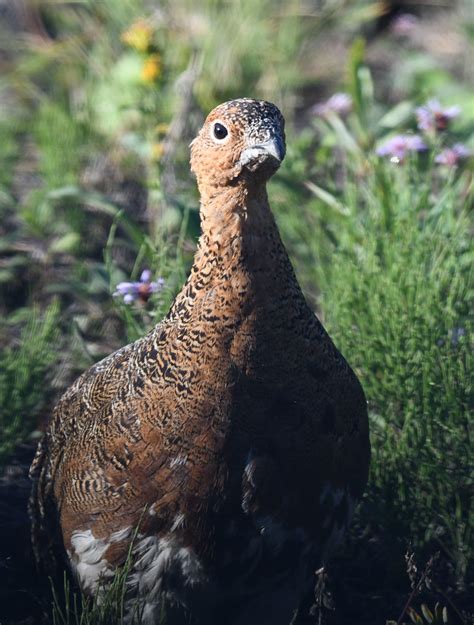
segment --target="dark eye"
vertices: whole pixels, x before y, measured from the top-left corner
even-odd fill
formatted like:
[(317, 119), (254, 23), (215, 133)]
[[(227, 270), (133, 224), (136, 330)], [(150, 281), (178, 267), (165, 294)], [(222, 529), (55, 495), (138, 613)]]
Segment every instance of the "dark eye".
[(213, 130), (215, 138), (219, 140), (221, 140), (225, 138), (228, 134), (228, 132), (227, 128), (223, 125), (219, 123), (215, 123)]

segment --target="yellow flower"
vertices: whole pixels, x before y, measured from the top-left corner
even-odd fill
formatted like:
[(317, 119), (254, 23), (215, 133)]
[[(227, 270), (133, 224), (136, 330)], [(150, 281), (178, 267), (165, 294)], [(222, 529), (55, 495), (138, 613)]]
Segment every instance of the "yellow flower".
[(157, 124), (154, 130), (155, 130), (155, 133), (159, 135), (164, 135), (168, 132), (169, 128), (169, 124), (167, 123), (162, 122), (158, 124)]
[(152, 27), (144, 20), (142, 19), (137, 21), (127, 30), (122, 34), (121, 38), (124, 43), (136, 50), (143, 53), (148, 50), (152, 42), (154, 32)]
[(151, 83), (157, 80), (161, 73), (161, 58), (159, 54), (155, 53), (147, 57), (143, 65), (141, 72), (141, 78), (144, 82)]
[(164, 144), (162, 143), (153, 143), (151, 147), (151, 159), (154, 161), (160, 161), (164, 153)]

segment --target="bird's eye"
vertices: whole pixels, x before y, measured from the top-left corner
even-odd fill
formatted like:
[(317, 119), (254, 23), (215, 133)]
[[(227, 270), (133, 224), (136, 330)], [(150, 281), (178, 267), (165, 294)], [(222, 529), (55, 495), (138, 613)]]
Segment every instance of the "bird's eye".
[(213, 133), (214, 137), (218, 140), (222, 140), (226, 138), (228, 134), (228, 131), (226, 127), (222, 124), (217, 122), (216, 124), (215, 122), (213, 129)]

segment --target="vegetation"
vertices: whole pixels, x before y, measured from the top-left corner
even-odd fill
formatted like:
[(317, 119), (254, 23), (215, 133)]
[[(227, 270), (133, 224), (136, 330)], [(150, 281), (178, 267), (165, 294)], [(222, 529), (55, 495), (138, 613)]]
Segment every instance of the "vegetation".
[[(26, 439), (37, 426), (38, 417), (50, 393), (45, 385), (51, 367), (57, 359), (55, 345), (58, 335), (57, 325), (58, 317), (58, 307), (52, 304), (46, 311), (43, 319), (39, 319), (37, 311), (33, 308), (25, 311), (22, 317), (26, 317), (24, 328), (17, 340), (10, 338), (8, 346), (0, 350), (0, 428), (2, 432), (2, 438), (0, 442), (0, 462), (4, 462), (19, 443)], [(11, 326), (1, 327), (2, 331), (9, 330)]]
[[(472, 262), (472, 163), (474, 116), (468, 70), (474, 30), (467, 4), (460, 1), (448, 11), (414, 5), (415, 16), (390, 13), (390, 3), (342, 0), (318, 3), (311, 11), (303, 2), (213, 2), (162, 1), (159, 8), (145, 0), (52, 2), (30, 2), (26, 24), (13, 12), (1, 33), (0, 121), (0, 463), (7, 465), (20, 442), (28, 441), (63, 389), (88, 365), (146, 331), (164, 315), (187, 275), (199, 230), (198, 199), (188, 168), (188, 145), (209, 108), (230, 97), (265, 97), (281, 106), (287, 119), (288, 155), (270, 188), (271, 202), (303, 288), (334, 339), (360, 377), (369, 401), (373, 457), (369, 485), (348, 540), (334, 561), (335, 604), (343, 622), (373, 624), (401, 615), (396, 623), (468, 623), (474, 611), (474, 536), (472, 452)], [(119, 622), (124, 583), (121, 577), (103, 605), (55, 602), (54, 624)], [(443, 54), (433, 43), (441, 28), (455, 52)], [(333, 618), (321, 590), (314, 619)], [(428, 565), (418, 574), (413, 553)]]

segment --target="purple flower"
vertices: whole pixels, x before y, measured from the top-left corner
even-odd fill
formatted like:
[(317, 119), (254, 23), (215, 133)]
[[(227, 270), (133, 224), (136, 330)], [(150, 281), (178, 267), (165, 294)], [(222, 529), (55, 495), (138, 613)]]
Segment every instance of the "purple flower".
[(336, 93), (325, 102), (317, 104), (312, 107), (311, 112), (317, 116), (324, 117), (331, 112), (341, 116), (347, 115), (352, 109), (352, 100), (351, 96), (345, 93)]
[(435, 158), (436, 163), (450, 167), (455, 167), (459, 161), (469, 157), (472, 151), (462, 144), (458, 143), (451, 148), (446, 148), (441, 151)]
[(403, 37), (411, 34), (417, 25), (419, 20), (415, 15), (408, 13), (401, 13), (394, 18), (390, 25), (390, 29), (395, 35)]
[(163, 288), (164, 282), (163, 278), (160, 278), (156, 281), (152, 281), (152, 272), (147, 269), (141, 273), (140, 281), (136, 282), (122, 282), (118, 284), (114, 293), (114, 297), (122, 296), (125, 304), (130, 304), (137, 300), (144, 302), (148, 301), (151, 294), (159, 292)]
[(375, 152), (380, 156), (390, 156), (392, 161), (397, 163), (403, 161), (407, 153), (411, 151), (419, 152), (427, 149), (427, 147), (420, 136), (416, 135), (397, 135), (389, 139), (378, 148)]
[(416, 115), (419, 129), (425, 131), (441, 131), (446, 130), (451, 120), (458, 116), (460, 112), (460, 108), (458, 106), (454, 106), (443, 108), (437, 100), (430, 100), (424, 106), (416, 108)]

